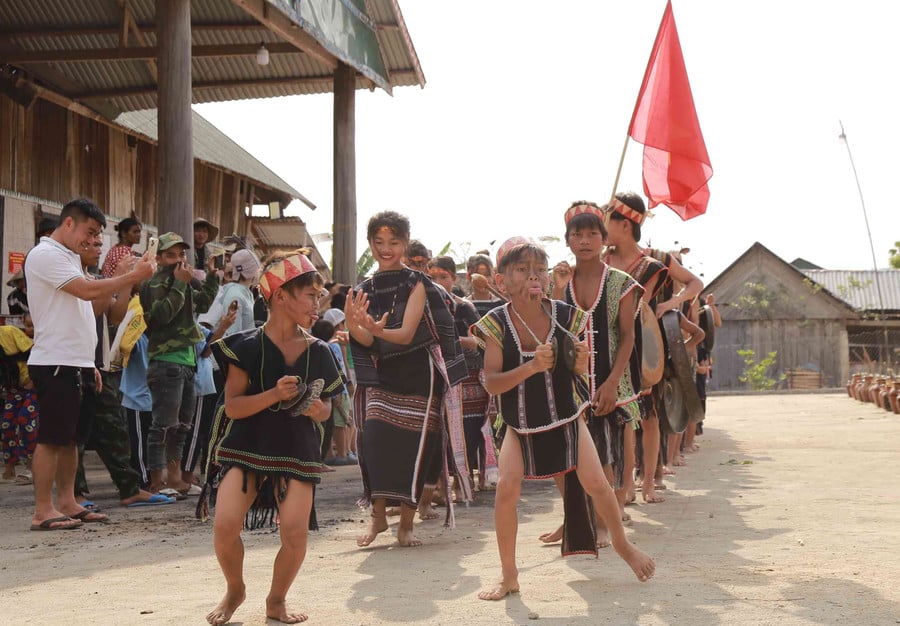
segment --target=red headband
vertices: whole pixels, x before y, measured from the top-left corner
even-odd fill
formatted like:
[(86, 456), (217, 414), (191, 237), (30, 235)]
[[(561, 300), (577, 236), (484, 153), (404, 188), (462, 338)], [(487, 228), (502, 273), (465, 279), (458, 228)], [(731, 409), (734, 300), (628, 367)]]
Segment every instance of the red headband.
[(594, 215), (599, 218), (602, 223), (604, 220), (604, 215), (602, 209), (594, 203), (585, 202), (572, 205), (566, 212), (564, 218), (566, 227), (576, 215), (589, 214)]
[(608, 205), (608, 210), (622, 215), (626, 218), (639, 225), (642, 225), (646, 217), (646, 213), (641, 213), (631, 208), (617, 199), (615, 199)]
[(292, 279), (304, 274), (317, 271), (314, 265), (305, 255), (296, 254), (278, 261), (264, 271), (259, 281), (259, 287), (262, 295), (267, 302), (270, 298), (273, 292)]

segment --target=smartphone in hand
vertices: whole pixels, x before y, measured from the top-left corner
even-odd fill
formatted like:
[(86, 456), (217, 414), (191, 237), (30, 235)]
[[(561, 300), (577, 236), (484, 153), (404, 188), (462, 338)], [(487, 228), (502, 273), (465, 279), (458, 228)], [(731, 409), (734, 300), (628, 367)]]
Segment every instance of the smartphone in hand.
[(148, 241), (148, 246), (147, 250), (150, 260), (154, 260), (158, 253), (159, 240), (155, 237), (150, 237)]
[(239, 307), (239, 303), (236, 299), (230, 303), (229, 308), (229, 312), (232, 313), (237, 311)]

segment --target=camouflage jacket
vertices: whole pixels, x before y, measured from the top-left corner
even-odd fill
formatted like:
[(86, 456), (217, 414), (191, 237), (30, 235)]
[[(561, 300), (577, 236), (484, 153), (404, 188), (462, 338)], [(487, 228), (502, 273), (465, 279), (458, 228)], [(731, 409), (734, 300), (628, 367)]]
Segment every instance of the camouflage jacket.
[(218, 279), (215, 273), (208, 273), (205, 282), (194, 281), (189, 285), (173, 277), (173, 266), (159, 268), (155, 274), (141, 286), (140, 298), (149, 337), (148, 356), (151, 360), (163, 354), (194, 346), (198, 342), (205, 337), (195, 321), (195, 315), (207, 311), (214, 299), (218, 289)]

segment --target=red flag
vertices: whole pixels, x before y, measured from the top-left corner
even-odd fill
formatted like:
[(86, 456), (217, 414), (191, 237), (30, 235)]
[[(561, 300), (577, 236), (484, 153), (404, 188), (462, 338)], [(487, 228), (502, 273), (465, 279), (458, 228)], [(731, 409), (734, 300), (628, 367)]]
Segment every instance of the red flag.
[(651, 208), (659, 204), (665, 204), (675, 211), (684, 221), (705, 213), (709, 198), (708, 181), (712, 175), (712, 168), (699, 125), (670, 1), (665, 10), (644, 77), (628, 132), (634, 140), (644, 145), (643, 168), (643, 186)]

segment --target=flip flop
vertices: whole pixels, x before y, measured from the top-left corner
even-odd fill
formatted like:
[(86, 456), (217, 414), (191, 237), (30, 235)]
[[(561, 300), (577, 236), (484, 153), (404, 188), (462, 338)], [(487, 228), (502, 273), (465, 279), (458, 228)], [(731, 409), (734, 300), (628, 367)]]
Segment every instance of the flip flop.
[(85, 509), (77, 513), (69, 516), (69, 517), (85, 523), (105, 523), (109, 522), (109, 518), (107, 515), (86, 509)]
[(78, 504), (88, 511), (96, 512), (100, 512), (101, 508), (94, 502), (90, 500), (87, 500)]
[(159, 494), (153, 494), (150, 498), (146, 500), (134, 502), (124, 506), (129, 508), (160, 505), (171, 504), (175, 503), (176, 499)]
[[(68, 516), (61, 516), (45, 520), (39, 524), (33, 524), (29, 527), (31, 531), (49, 531), (68, 530), (81, 527), (84, 523), (80, 520), (75, 520)], [(73, 524), (54, 526), (52, 524), (62, 524), (66, 522), (77, 522)]]
[(187, 495), (176, 490), (172, 488), (167, 488), (159, 490), (158, 494), (178, 500), (183, 500), (187, 498)]

